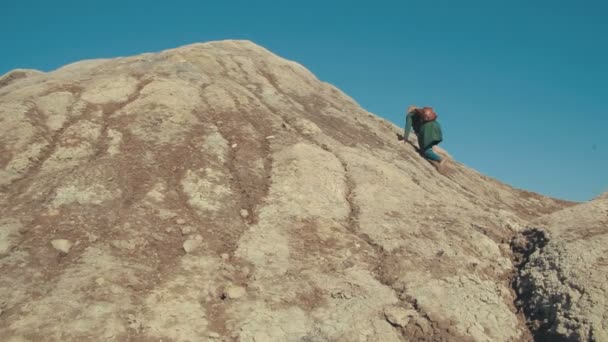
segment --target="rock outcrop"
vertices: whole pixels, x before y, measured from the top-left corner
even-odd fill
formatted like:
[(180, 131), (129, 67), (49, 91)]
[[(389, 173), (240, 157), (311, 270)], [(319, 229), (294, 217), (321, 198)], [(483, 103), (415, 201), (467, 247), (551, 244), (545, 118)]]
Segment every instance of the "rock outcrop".
[[(321, 82), (301, 65), (282, 59), (248, 41), (226, 41), (191, 45), (159, 53), (123, 58), (77, 62), (49, 73), (8, 74), (0, 83), (0, 334), (10, 340), (79, 341), (83, 340), (248, 341), (524, 341), (532, 339), (523, 315), (517, 311), (510, 281), (514, 270), (508, 241), (532, 220), (573, 205), (512, 188), (453, 161), (445, 177), (419, 156), (414, 147), (396, 140), (399, 128), (361, 109), (356, 102), (331, 85)], [(70, 248), (55, 249), (51, 241), (69, 241)]]
[(567, 341), (608, 341), (608, 198), (604, 195), (593, 201), (563, 210), (536, 220), (535, 225), (546, 227), (542, 244), (534, 246), (517, 280), (517, 286), (521, 296), (521, 304), (529, 317), (531, 327), (540, 340)]

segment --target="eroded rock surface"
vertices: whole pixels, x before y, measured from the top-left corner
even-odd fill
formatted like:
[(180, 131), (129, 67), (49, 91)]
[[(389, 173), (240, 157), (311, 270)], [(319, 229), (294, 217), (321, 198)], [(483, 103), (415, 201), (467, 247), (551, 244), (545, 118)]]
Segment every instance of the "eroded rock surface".
[[(49, 73), (9, 74), (0, 81), (0, 305), (0, 335), (9, 339), (38, 341), (133, 340), (196, 341), (208, 339), (230, 341), (523, 341), (532, 339), (521, 314), (517, 313), (509, 279), (514, 269), (508, 244), (512, 236), (540, 215), (568, 207), (568, 203), (511, 188), (452, 161), (447, 176), (441, 176), (412, 147), (395, 139), (400, 129), (360, 108), (353, 100), (329, 84), (323, 83), (298, 63), (284, 60), (249, 41), (226, 41), (191, 45), (158, 53), (124, 58), (78, 62)], [(69, 253), (58, 253), (50, 242), (59, 238), (70, 241)]]
[(563, 210), (536, 220), (535, 224), (548, 229), (543, 233), (543, 242), (534, 246), (527, 262), (520, 272), (518, 280), (518, 288), (522, 296), (522, 306), (527, 312), (532, 328), (540, 340), (571, 341), (608, 341), (608, 198), (606, 194), (593, 201)]

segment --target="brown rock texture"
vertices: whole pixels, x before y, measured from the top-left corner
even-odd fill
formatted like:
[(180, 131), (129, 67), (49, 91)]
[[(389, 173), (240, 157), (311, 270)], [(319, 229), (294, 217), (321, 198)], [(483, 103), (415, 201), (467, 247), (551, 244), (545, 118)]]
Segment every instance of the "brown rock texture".
[[(409, 145), (396, 140), (401, 129), (363, 110), (355, 101), (300, 66), (247, 41), (219, 41), (132, 57), (78, 62), (49, 73), (13, 72), (0, 78), (0, 336), (17, 341), (81, 341), (85, 340), (182, 341), (525, 341), (533, 338), (519, 309), (510, 283), (515, 270), (508, 242), (534, 220), (574, 204), (518, 190), (484, 176), (453, 160), (442, 176)], [(59, 252), (50, 242), (59, 239), (70, 241), (69, 253)]]

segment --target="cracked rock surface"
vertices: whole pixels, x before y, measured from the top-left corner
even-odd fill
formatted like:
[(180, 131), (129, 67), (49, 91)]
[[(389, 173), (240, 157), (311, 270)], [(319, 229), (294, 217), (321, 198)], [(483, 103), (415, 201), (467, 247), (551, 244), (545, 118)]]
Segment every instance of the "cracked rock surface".
[[(509, 279), (514, 271), (508, 244), (510, 238), (536, 218), (574, 205), (512, 188), (453, 161), (442, 176), (409, 145), (396, 140), (401, 129), (362, 109), (354, 100), (300, 66), (247, 41), (224, 41), (199, 44), (131, 57), (77, 62), (48, 73), (18, 70), (0, 77), (0, 336), (18, 341), (142, 340), (195, 341), (210, 339), (221, 341), (524, 341), (533, 339), (517, 308)], [(70, 253), (58, 253), (50, 242), (59, 238), (71, 241)]]
[(547, 228), (545, 242), (530, 254), (529, 260), (521, 270), (518, 279), (518, 289), (526, 299), (521, 303), (528, 315), (531, 327), (539, 340), (556, 341), (608, 341), (608, 193), (590, 202), (571, 207), (536, 220), (535, 225)]

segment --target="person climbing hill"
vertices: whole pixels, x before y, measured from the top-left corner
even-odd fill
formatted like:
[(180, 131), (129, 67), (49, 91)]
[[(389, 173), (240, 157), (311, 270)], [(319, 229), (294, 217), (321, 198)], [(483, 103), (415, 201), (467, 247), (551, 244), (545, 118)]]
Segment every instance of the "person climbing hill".
[(406, 113), (406, 123), (403, 138), (404, 143), (408, 141), (409, 132), (413, 129), (417, 136), (419, 145), (420, 153), (436, 167), (439, 172), (443, 172), (445, 164), (445, 160), (433, 150), (433, 146), (437, 145), (443, 141), (443, 136), (441, 127), (437, 119), (437, 115), (432, 107), (424, 107), (420, 108), (415, 106), (409, 106)]

